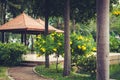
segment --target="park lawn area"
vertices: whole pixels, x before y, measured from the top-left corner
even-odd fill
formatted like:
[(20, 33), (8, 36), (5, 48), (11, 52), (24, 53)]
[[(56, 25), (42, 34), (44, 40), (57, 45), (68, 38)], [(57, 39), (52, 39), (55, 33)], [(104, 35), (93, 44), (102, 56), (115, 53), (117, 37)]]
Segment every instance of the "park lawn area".
[(116, 64), (118, 65), (111, 65), (110, 68), (110, 78), (118, 80), (120, 80), (120, 64)]
[(8, 68), (6, 67), (0, 66), (0, 80), (9, 80), (7, 75), (6, 74)]
[[(43, 65), (39, 65), (41, 66), (36, 66), (35, 71), (36, 69), (36, 71), (39, 75), (47, 78), (51, 78), (55, 80), (96, 80), (96, 78), (94, 77), (90, 77), (90, 75), (84, 74), (71, 73), (71, 75), (66, 77), (62, 77), (62, 68), (59, 66), (58, 72), (59, 70), (58, 74), (55, 67), (55, 65), (51, 65), (50, 68), (45, 68), (45, 66)], [(117, 65), (110, 65), (110, 77), (111, 79), (120, 80), (120, 64), (115, 64)]]
[(62, 76), (63, 72), (62, 67), (59, 66), (58, 72), (57, 73), (55, 65), (51, 65), (50, 68), (45, 68), (45, 66), (43, 65), (39, 65), (41, 66), (37, 66), (35, 69), (37, 73), (41, 76), (48, 78), (51, 78), (55, 80), (96, 80), (95, 77), (90, 77), (90, 75), (84, 74), (79, 74), (71, 72), (71, 75), (66, 77), (64, 77)]

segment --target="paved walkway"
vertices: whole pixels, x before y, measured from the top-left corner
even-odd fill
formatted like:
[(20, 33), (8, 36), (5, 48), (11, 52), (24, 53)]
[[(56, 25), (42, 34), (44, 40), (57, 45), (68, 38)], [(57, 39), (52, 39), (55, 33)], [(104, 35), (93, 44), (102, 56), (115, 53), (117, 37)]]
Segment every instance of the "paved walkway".
[(8, 72), (9, 76), (10, 76), (15, 80), (52, 80), (50, 79), (46, 79), (42, 77), (39, 76), (33, 72), (33, 67), (25, 67), (21, 66), (23, 67), (19, 66), (21, 67), (15, 67), (9, 68)]
[[(48, 79), (38, 76), (35, 72), (34, 74), (33, 67), (30, 67), (31, 65), (30, 63), (27, 63), (27, 66), (25, 66), (13, 67), (9, 68), (8, 73), (9, 76), (11, 77), (15, 80), (51, 80), (53, 79)], [(43, 56), (37, 57), (36, 54), (26, 54), (28, 55), (24, 55), (23, 58), (25, 58), (25, 61), (33, 61), (37, 62), (37, 61), (41, 62), (45, 62), (45, 57)], [(51, 63), (52, 61), (56, 61), (56, 59), (55, 55), (51, 55), (50, 58)], [(63, 61), (63, 58), (61, 57), (60, 56), (59, 61)], [(35, 64), (32, 65), (33, 66), (35, 66)]]

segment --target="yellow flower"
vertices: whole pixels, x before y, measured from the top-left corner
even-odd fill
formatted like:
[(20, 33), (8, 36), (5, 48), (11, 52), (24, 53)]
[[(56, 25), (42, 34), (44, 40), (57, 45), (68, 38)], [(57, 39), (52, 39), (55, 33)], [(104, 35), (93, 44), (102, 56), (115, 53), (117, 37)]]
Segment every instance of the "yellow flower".
[(39, 57), (42, 55), (38, 53), (37, 52), (36, 56)]
[(52, 50), (56, 52), (58, 50), (55, 48)]
[(40, 39), (41, 39), (41, 35), (38, 35), (37, 38)]
[(54, 37), (52, 37), (52, 40), (54, 40)]
[(45, 48), (41, 48), (42, 53), (43, 52), (46, 52), (46, 49)]
[(45, 43), (45, 40), (41, 41), (44, 43)]
[(87, 47), (83, 46), (81, 47), (84, 52), (86, 49), (86, 48)]
[(56, 34), (53, 33), (50, 35), (54, 36)]
[(93, 51), (96, 51), (97, 49), (95, 47), (91, 50)]
[(70, 46), (72, 43), (72, 41), (70, 41)]
[(120, 15), (120, 11), (116, 10), (118, 11), (114, 11), (113, 14), (116, 15)]
[(62, 35), (58, 34), (58, 38), (59, 37)]
[(63, 44), (59, 42), (58, 45), (61, 46)]
[(83, 38), (84, 37), (80, 36), (79, 35), (78, 40), (82, 40)]
[(81, 47), (82, 46), (78, 45), (78, 49), (81, 49)]

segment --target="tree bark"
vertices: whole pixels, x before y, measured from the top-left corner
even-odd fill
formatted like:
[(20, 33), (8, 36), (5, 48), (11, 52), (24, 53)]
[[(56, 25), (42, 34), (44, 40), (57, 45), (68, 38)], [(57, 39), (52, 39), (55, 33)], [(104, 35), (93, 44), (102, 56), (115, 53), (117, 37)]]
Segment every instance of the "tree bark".
[[(49, 0), (45, 0), (45, 36), (49, 35), (48, 34), (48, 24), (49, 16), (48, 5), (49, 1), (48, 3)], [(49, 68), (49, 56), (46, 52), (45, 57), (45, 67), (48, 68)], [(47, 46), (47, 45), (46, 44), (46, 46)]]
[(109, 0), (97, 0), (97, 80), (109, 80)]
[(64, 52), (65, 52), (64, 59), (64, 67), (63, 76), (68, 76), (70, 74), (71, 68), (71, 59), (70, 46), (70, 28), (69, 24), (70, 16), (70, 0), (66, 0), (65, 4), (65, 8), (64, 12), (65, 10), (64, 15), (64, 27), (65, 25), (64, 29), (65, 33), (64, 31), (65, 36), (64, 39), (65, 39)]

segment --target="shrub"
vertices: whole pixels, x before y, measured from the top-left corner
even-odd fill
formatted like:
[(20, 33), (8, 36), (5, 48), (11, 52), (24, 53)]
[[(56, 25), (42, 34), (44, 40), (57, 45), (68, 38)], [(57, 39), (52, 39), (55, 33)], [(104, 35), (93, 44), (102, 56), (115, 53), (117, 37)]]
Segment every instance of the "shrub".
[(93, 38), (92, 35), (87, 36), (83, 36), (78, 34), (73, 33), (72, 35), (71, 33), (71, 43), (70, 41), (71, 47), (71, 52), (73, 56), (76, 55), (82, 55), (89, 54), (91, 52), (96, 51), (95, 43)]
[(112, 34), (110, 37), (110, 52), (120, 52), (120, 40), (114, 36)]
[(91, 35), (87, 36), (85, 36), (79, 35), (74, 33), (74, 34), (71, 35), (71, 46), (72, 60), (72, 65), (77, 67), (79, 69), (76, 71), (80, 72), (79, 71), (81, 72), (82, 71), (90, 74), (91, 75), (95, 74), (96, 66), (95, 60), (96, 62), (96, 60), (92, 53), (92, 52), (96, 51), (95, 43), (93, 37)]
[(22, 55), (25, 54), (27, 49), (24, 45), (15, 43), (8, 43), (6, 44), (0, 43), (0, 64), (7, 66), (9, 66), (18, 65), (22, 60)]
[(96, 74), (96, 59), (95, 55), (89, 55), (91, 56), (86, 57), (88, 56), (79, 56), (79, 58), (76, 65), (77, 65), (78, 69), (80, 73), (82, 72), (83, 73), (84, 72), (90, 74), (91, 76), (95, 76)]

